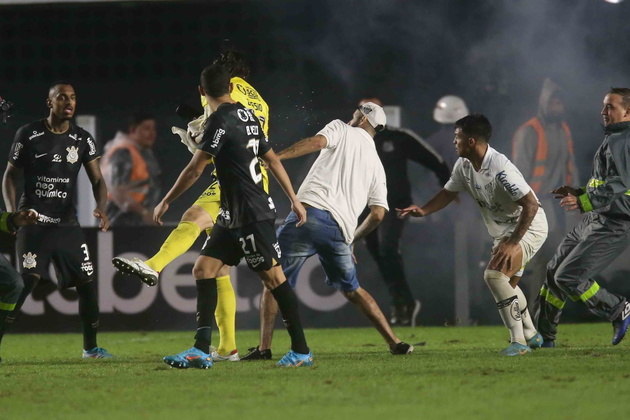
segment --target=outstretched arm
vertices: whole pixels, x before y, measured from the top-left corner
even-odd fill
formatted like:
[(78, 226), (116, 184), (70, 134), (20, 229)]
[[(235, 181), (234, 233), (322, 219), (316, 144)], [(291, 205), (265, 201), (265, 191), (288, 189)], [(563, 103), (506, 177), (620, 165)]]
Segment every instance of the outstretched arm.
[(296, 158), (308, 154), (319, 151), (324, 148), (327, 144), (327, 139), (322, 135), (315, 135), (315, 136), (306, 138), (301, 140), (285, 149), (281, 151), (277, 154), (278, 158), (282, 160)]
[(396, 209), (399, 218), (402, 218), (408, 215), (415, 217), (423, 217), (440, 210), (446, 206), (457, 197), (458, 193), (444, 189), (442, 189), (426, 204), (422, 208), (416, 205), (412, 205), (403, 209)]
[(154, 221), (162, 226), (163, 223), (161, 218), (168, 209), (170, 204), (191, 187), (196, 182), (203, 172), (211, 156), (209, 153), (201, 150), (197, 150), (185, 168), (181, 172), (178, 178), (172, 187), (162, 200), (154, 209)]
[(270, 170), (291, 202), (293, 210), (297, 216), (299, 221), (297, 224), (298, 227), (302, 225), (306, 222), (306, 211), (304, 207), (297, 197), (294, 191), (287, 173), (279, 158), (272, 149), (271, 149), (262, 156), (262, 158), (268, 166)]
[(9, 162), (6, 168), (3, 179), (2, 187), (3, 197), (7, 211), (12, 212), (16, 211), (16, 188), (17, 178), (21, 175), (23, 171)]
[(94, 217), (99, 218), (99, 227), (102, 231), (106, 231), (109, 227), (109, 221), (105, 212), (105, 208), (107, 200), (107, 189), (106, 184), (102, 175), (99, 163), (100, 158), (96, 158), (84, 164), (85, 169), (92, 186), (93, 194), (97, 204), (93, 212)]

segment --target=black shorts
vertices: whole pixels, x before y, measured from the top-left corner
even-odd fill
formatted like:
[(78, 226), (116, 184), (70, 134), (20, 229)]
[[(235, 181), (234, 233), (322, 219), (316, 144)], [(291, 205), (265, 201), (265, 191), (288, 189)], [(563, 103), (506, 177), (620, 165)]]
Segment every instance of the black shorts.
[(230, 266), (236, 266), (244, 256), (250, 269), (257, 271), (266, 271), (279, 264), (281, 254), (274, 227), (274, 220), (265, 220), (238, 228), (230, 229), (218, 225), (214, 226), (201, 251), (201, 255), (215, 258)]
[(28, 274), (36, 274), (45, 279), (50, 279), (50, 262), (54, 263), (59, 288), (64, 289), (86, 283), (93, 279), (94, 269), (83, 232), (79, 226), (45, 226), (33, 225), (22, 227), (17, 234), (16, 247), (18, 266), (21, 273)]

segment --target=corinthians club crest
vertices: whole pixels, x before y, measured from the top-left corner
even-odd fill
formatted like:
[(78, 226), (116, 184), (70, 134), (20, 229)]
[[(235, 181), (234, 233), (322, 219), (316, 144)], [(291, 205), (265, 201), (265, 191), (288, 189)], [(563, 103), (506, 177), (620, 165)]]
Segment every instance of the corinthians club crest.
[(30, 252), (23, 254), (23, 267), (27, 269), (30, 269), (35, 268), (37, 264), (36, 259), (37, 255)]
[(67, 152), (68, 150), (68, 155), (66, 156), (67, 162), (71, 163), (72, 164), (77, 162), (78, 160), (78, 147), (74, 146), (71, 146), (66, 148)]

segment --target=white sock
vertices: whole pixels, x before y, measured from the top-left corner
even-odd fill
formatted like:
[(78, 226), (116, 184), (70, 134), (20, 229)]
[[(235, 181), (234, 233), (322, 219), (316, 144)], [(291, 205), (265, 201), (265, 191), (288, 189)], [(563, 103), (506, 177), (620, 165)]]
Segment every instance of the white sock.
[(510, 332), (511, 342), (516, 342), (525, 345), (526, 341), (524, 337), (523, 326), (517, 293), (513, 287), (509, 284), (509, 277), (499, 271), (493, 270), (486, 270), (484, 273), (484, 279), (491, 291), (496, 302), (499, 313), (506, 327)]
[(517, 285), (515, 289), (518, 299), (521, 310), (521, 316), (522, 320), (524, 337), (528, 340), (535, 336), (538, 333), (534, 325), (528, 309), (528, 306), (526, 298), (524, 294), (518, 285)]

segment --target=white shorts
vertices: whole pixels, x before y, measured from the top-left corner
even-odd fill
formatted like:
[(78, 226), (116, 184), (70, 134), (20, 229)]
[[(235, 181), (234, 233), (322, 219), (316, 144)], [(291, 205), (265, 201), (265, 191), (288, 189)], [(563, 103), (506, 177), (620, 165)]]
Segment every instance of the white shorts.
[[(522, 276), (526, 265), (543, 245), (548, 235), (548, 226), (546, 216), (542, 207), (540, 207), (529, 228), (519, 243), (523, 253), (523, 260), (520, 269), (513, 275), (521, 277)], [(502, 236), (494, 239), (493, 249), (505, 238), (510, 236), (516, 226), (506, 230)]]

